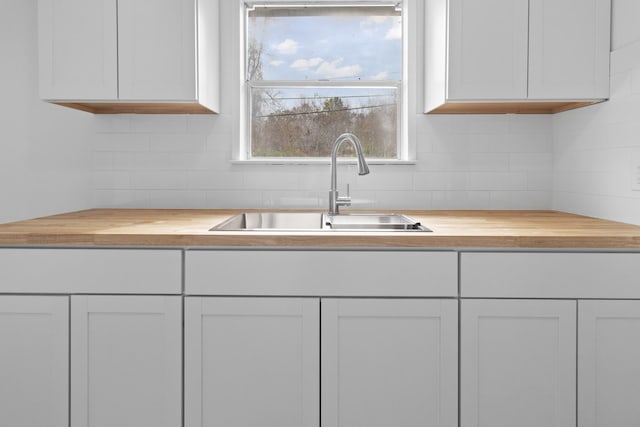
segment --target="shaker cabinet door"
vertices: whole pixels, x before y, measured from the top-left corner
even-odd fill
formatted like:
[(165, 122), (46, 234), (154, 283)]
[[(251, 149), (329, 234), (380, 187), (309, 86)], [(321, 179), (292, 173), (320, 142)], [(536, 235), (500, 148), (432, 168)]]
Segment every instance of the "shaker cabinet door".
[(317, 298), (260, 298), (186, 297), (185, 303), (185, 427), (317, 427), (319, 423), (318, 405), (319, 399), (319, 302)]
[(461, 427), (576, 427), (576, 301), (540, 300), (462, 300), (461, 308)]
[(543, 100), (572, 99), (605, 99), (609, 97), (610, 16), (611, 0), (530, 0), (529, 63), (529, 98)]
[(182, 298), (178, 296), (71, 296), (71, 427), (102, 427), (125, 426), (148, 427), (173, 427), (181, 425), (182, 413)]
[(197, 100), (196, 85), (196, 0), (128, 0), (118, 2), (119, 94), (121, 100)]
[(38, 0), (40, 94), (42, 99), (49, 100), (116, 100), (118, 96), (118, 64), (117, 5), (116, 0)]
[(36, 426), (67, 427), (69, 418), (68, 410), (69, 406), (69, 298), (65, 296), (0, 296), (0, 425), (10, 427), (32, 427)]
[(450, 72), (447, 97), (451, 100), (510, 100), (527, 99), (528, 30), (528, 0), (449, 0), (449, 68)]
[(612, 427), (635, 426), (640, 418), (640, 301), (592, 301), (579, 301), (578, 394), (578, 427)]
[(321, 348), (321, 418), (323, 427), (354, 426), (381, 427), (395, 426), (412, 427), (458, 427), (457, 387), (458, 383), (457, 316), (457, 300), (329, 299), (321, 299), (322, 329)]

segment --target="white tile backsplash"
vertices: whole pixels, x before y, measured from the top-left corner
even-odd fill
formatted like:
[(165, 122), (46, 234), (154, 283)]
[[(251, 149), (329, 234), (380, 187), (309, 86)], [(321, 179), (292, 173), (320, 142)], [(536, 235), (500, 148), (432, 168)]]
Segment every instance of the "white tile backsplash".
[(553, 208), (585, 215), (632, 223), (640, 225), (640, 192), (632, 191), (632, 166), (633, 152), (640, 149), (640, 94), (638, 90), (640, 71), (640, 41), (622, 47), (611, 54), (611, 97), (609, 101), (586, 108), (554, 115), (552, 125), (554, 144), (553, 159), (554, 163)]
[[(119, 204), (127, 203), (131, 206), (157, 204), (164, 200), (173, 206), (171, 196), (176, 196), (185, 207), (197, 206), (259, 208), (325, 208), (330, 182), (330, 165), (287, 165), (237, 164), (231, 162), (232, 145), (230, 127), (232, 120), (227, 116), (189, 116), (161, 118), (131, 115), (121, 120), (101, 122), (94, 142), (94, 167), (96, 190), (122, 191), (126, 196), (108, 195)], [(531, 190), (547, 193), (547, 197), (534, 197), (539, 209), (550, 208), (552, 182), (539, 177), (551, 172), (550, 161), (552, 150), (551, 120), (550, 116), (527, 118), (508, 115), (448, 116), (437, 115), (431, 116), (417, 115), (417, 161), (411, 165), (370, 165), (370, 175), (358, 176), (355, 164), (339, 165), (339, 189), (343, 195), (349, 183), (354, 208), (399, 208), (426, 209), (508, 207), (523, 205), (522, 198)], [(204, 197), (177, 197), (178, 191), (206, 191)], [(98, 194), (96, 201), (105, 204), (105, 192)], [(491, 197), (492, 193), (506, 192), (502, 197)]]

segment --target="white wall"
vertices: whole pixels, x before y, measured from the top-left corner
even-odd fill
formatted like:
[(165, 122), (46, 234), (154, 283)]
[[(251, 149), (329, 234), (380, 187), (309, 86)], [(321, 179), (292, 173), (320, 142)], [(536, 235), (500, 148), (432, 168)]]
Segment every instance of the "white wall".
[(554, 153), (554, 191), (553, 208), (585, 215), (626, 222), (640, 225), (640, 191), (632, 190), (637, 179), (634, 173), (640, 165), (640, 26), (640, 3), (635, 0), (613, 0), (612, 46), (616, 47), (611, 56), (611, 95), (609, 101), (596, 106), (555, 115), (553, 119)]
[(38, 99), (37, 88), (37, 17), (36, 0), (3, 0), (0, 4), (0, 52), (2, 56), (0, 71), (0, 223), (9, 221), (85, 208), (90, 204), (89, 189), (89, 137), (92, 132), (93, 118), (84, 114), (45, 104)]

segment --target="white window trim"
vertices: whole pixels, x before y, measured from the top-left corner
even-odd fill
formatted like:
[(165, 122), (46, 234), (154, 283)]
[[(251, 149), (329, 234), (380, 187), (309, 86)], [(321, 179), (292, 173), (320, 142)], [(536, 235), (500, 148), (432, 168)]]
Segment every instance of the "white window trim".
[[(243, 1), (220, 1), (220, 35), (225, 34), (230, 43), (222, 43), (221, 50), (222, 115), (229, 114), (232, 118), (232, 164), (276, 164), (281, 165), (320, 164), (329, 163), (328, 159), (298, 158), (285, 158), (271, 159), (265, 158), (251, 159), (248, 152), (250, 148), (247, 131), (248, 108), (246, 95), (247, 91), (244, 70), (245, 5)], [(400, 138), (399, 159), (372, 159), (371, 164), (414, 164), (416, 159), (417, 115), (422, 113), (418, 107), (423, 89), (422, 75), (424, 51), (419, 47), (423, 46), (423, 34), (421, 25), (424, 6), (422, 0), (402, 0), (403, 16), (403, 68), (401, 101), (402, 105)], [(286, 0), (286, 3), (296, 4), (311, 3), (322, 3), (331, 4), (334, 0)], [(375, 1), (348, 0), (352, 3), (375, 4)]]

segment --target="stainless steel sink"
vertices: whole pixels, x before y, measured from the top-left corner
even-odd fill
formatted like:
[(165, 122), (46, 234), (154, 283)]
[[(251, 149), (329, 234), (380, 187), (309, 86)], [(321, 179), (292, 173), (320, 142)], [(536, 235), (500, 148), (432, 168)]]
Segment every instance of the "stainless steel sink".
[(301, 212), (246, 212), (234, 216), (210, 229), (210, 231), (318, 231), (322, 232), (331, 231), (417, 231), (427, 232), (431, 231), (415, 220), (405, 215), (397, 214), (360, 213), (331, 215), (323, 213)]
[(349, 214), (325, 215), (326, 220), (332, 230), (353, 230), (372, 231), (376, 230), (383, 231), (431, 231), (412, 218), (402, 214), (391, 213), (393, 214), (364, 213), (360, 214)]

